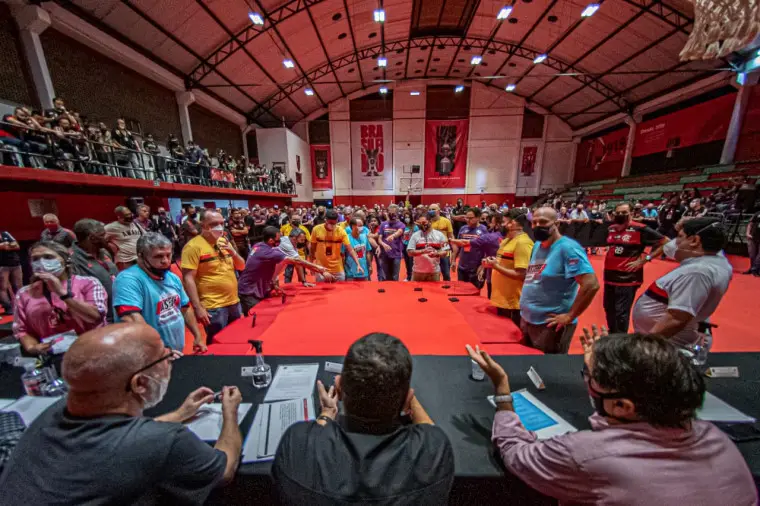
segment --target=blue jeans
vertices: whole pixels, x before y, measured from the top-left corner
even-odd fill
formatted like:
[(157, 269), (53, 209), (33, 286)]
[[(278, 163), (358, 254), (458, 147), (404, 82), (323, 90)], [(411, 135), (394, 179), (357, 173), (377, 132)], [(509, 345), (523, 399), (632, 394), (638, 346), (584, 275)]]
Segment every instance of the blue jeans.
[(211, 344), (214, 336), (222, 330), (229, 324), (235, 321), (241, 317), (242, 313), (240, 304), (236, 302), (236, 304), (220, 308), (213, 309), (207, 311), (209, 315), (210, 323), (206, 328), (207, 340), (207, 344)]
[(294, 265), (291, 264), (286, 266), (284, 273), (284, 279), (285, 283), (291, 283), (293, 278), (294, 270)]
[(391, 258), (383, 254), (380, 260), (382, 269), (384, 273), (384, 281), (399, 281), (399, 276), (401, 260), (400, 258)]
[(444, 282), (445, 281), (451, 281), (450, 270), (451, 270), (450, 257), (446, 256), (440, 259), (440, 267)]

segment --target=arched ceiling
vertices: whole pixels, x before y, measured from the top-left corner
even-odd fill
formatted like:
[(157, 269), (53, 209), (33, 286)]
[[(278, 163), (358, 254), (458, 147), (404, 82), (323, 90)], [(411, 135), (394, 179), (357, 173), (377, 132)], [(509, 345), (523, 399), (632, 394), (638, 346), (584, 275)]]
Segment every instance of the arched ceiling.
[[(502, 91), (507, 84), (515, 84), (515, 93), (559, 116), (574, 128), (580, 128), (709, 75), (726, 66), (724, 61), (680, 62), (678, 56), (693, 25), (693, 9), (689, 0), (597, 0), (600, 9), (591, 17), (580, 17), (589, 2), (566, 0), (383, 0), (58, 0), (60, 5), (117, 35), (186, 79), (187, 87), (207, 90), (260, 125), (292, 124), (340, 98), (383, 81), (426, 79), (479, 80)], [(497, 14), (505, 5), (514, 7), (508, 19), (497, 20)], [(385, 23), (374, 22), (373, 10), (385, 9)], [(253, 24), (249, 18), (251, 11), (261, 14), (264, 25)], [(377, 58), (384, 54), (388, 66), (379, 68)], [(483, 56), (480, 65), (471, 65), (472, 56)], [(533, 60), (544, 53), (546, 60), (536, 65)], [(293, 68), (283, 66), (285, 58), (293, 61)]]

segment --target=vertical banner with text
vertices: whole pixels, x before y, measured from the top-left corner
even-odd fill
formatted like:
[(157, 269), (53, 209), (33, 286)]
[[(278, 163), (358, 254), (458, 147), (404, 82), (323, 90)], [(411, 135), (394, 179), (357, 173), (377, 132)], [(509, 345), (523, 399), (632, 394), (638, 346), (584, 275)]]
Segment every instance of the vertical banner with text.
[(392, 133), (392, 121), (379, 121), (377, 122), (352, 122), (351, 128), (352, 176), (352, 188), (364, 190), (376, 189), (381, 190), (393, 190)]
[(426, 121), (424, 185), (425, 188), (466, 188), (467, 145), (469, 126), (469, 120), (438, 121)]
[(332, 189), (332, 175), (330, 145), (310, 145), (312, 180), (312, 188), (316, 190), (327, 190)]

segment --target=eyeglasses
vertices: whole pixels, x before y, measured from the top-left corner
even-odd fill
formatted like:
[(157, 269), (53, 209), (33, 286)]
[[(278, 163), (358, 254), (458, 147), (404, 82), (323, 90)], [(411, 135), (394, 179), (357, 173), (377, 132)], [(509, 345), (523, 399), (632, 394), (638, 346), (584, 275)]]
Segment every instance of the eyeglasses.
[(160, 358), (148, 364), (130, 375), (129, 379), (127, 384), (126, 391), (131, 391), (131, 379), (136, 375), (151, 368), (156, 365), (162, 362), (167, 360), (171, 363), (177, 360), (183, 356), (183, 354), (177, 350), (172, 349), (168, 347), (165, 347), (166, 354)]
[(617, 392), (609, 393), (600, 392), (592, 386), (591, 381), (590, 372), (587, 365), (585, 364), (580, 372), (590, 394), (594, 397), (602, 399), (616, 399), (625, 398), (626, 396), (621, 394)]

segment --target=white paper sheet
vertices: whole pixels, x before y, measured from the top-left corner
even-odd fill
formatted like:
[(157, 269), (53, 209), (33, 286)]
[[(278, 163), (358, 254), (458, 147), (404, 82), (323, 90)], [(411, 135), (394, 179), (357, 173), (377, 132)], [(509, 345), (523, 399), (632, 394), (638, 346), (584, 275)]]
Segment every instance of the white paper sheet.
[[(572, 432), (577, 432), (577, 429), (552, 410), (527, 390), (524, 389), (512, 392), (513, 395), (518, 394), (530, 404), (523, 407), (524, 414), (527, 418), (522, 423), (527, 426), (531, 423), (537, 423), (544, 427), (533, 431), (538, 439), (547, 439), (567, 433)], [(489, 396), (488, 399), (491, 404), (496, 407), (493, 396)], [(547, 422), (546, 417), (550, 418), (554, 423)]]
[(23, 396), (16, 401), (2, 408), (2, 411), (14, 411), (19, 413), (27, 427), (42, 413), (53, 404), (59, 401), (62, 397), (49, 397)]
[(0, 400), (0, 410), (11, 404), (17, 400), (15, 399), (11, 399), (3, 398), (1, 399)]
[(757, 420), (745, 414), (706, 391), (702, 408), (697, 410), (697, 418), (702, 420), (715, 422), (738, 423), (753, 423)]
[(307, 398), (311, 397), (315, 386), (316, 378), (319, 368), (319, 364), (315, 363), (305, 364), (284, 365), (278, 366), (272, 382), (265, 397), (264, 402), (271, 402), (283, 400)]
[(312, 420), (316, 417), (312, 397), (309, 397), (259, 405), (252, 425), (243, 445), (242, 458), (243, 463), (259, 462), (272, 460), (282, 436), (291, 425), (298, 422)]
[(72, 331), (68, 331), (63, 333), (58, 334), (42, 339), (42, 343), (52, 342), (51, 351), (54, 354), (60, 354), (65, 353), (76, 340), (78, 337), (76, 333)]
[[(213, 403), (204, 406), (199, 410), (196, 416), (188, 423), (186, 423), (187, 428), (198, 436), (201, 440), (208, 441), (218, 441), (223, 424), (222, 407), (221, 403)], [(252, 405), (251, 403), (240, 403), (238, 410), (238, 424), (240, 424), (250, 409)]]

